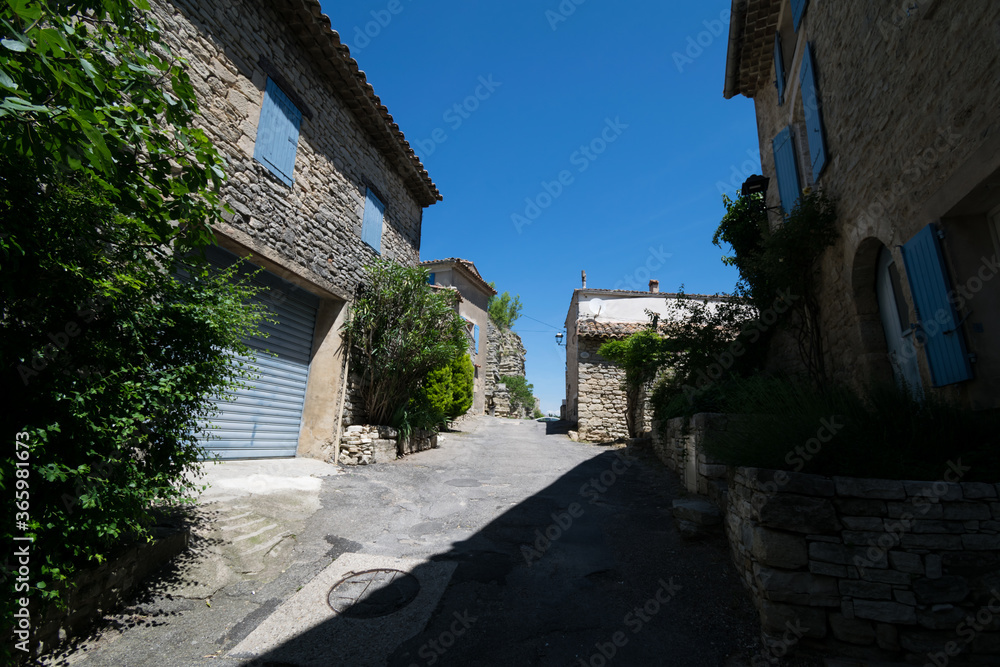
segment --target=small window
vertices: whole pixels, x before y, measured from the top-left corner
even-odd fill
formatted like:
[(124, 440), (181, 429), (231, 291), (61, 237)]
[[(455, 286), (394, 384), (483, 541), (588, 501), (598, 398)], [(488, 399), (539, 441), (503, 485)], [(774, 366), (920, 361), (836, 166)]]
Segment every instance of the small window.
[(378, 253), (381, 254), (381, 243), (385, 209), (384, 205), (371, 189), (367, 187), (362, 229), (362, 240), (371, 247)]
[(432, 272), (428, 274), (428, 284), (433, 285), (435, 284), (436, 273)]
[(289, 98), (273, 80), (268, 78), (258, 123), (254, 154), (254, 158), (286, 185), (292, 185), (302, 114)]

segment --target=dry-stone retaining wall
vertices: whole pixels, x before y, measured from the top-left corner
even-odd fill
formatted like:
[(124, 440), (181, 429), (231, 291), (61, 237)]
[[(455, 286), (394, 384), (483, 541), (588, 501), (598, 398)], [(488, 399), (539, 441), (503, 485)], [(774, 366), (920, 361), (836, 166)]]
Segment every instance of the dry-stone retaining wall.
[[(788, 644), (790, 627), (797, 628), (794, 641), (828, 653), (886, 660), (903, 660), (917, 664), (1000, 664), (1000, 507), (997, 485), (979, 483), (927, 482), (827, 477), (736, 467), (730, 481), (726, 526), (734, 561), (759, 610), (764, 633), (775, 642)], [(943, 477), (956, 480), (962, 471), (958, 464)]]
[(722, 414), (700, 413), (689, 418), (674, 418), (662, 424), (654, 421), (652, 425), (652, 447), (658, 458), (681, 478), (682, 483), (689, 492), (707, 496), (724, 506), (725, 483), (727, 468), (704, 452), (704, 441), (709, 430), (725, 429), (732, 418)]
[(408, 438), (400, 441), (398, 431), (390, 427), (374, 425), (353, 425), (346, 428), (341, 440), (338, 462), (343, 465), (365, 465), (390, 461), (401, 456), (437, 447), (437, 434), (429, 431), (416, 431)]

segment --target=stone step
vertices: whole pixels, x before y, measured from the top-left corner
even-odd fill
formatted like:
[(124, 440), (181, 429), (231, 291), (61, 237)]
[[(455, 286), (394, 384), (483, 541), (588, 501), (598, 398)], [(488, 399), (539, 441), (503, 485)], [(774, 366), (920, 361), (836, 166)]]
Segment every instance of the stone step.
[(710, 501), (703, 499), (679, 499), (672, 502), (672, 513), (676, 520), (689, 522), (701, 526), (713, 526), (722, 524), (722, 512)]

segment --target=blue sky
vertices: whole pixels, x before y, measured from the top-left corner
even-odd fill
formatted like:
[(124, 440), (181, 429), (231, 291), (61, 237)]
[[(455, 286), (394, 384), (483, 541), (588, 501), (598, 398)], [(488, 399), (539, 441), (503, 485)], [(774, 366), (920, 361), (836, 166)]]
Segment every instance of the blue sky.
[(565, 349), (556, 346), (555, 333), (562, 330), (573, 289), (580, 286), (580, 270), (587, 270), (589, 288), (647, 289), (649, 277), (659, 279), (662, 291), (730, 292), (738, 276), (719, 261), (723, 252), (710, 242), (723, 212), (719, 182), (733, 192), (749, 173), (760, 173), (753, 102), (742, 98), (722, 99), (730, 1), (615, 3), (604, 0), (550, 0), (491, 2), (444, 0), (322, 0), (322, 7), (430, 173), (445, 199), (424, 212), (421, 259), (459, 256), (473, 261), (486, 280), (521, 297), (524, 315), (515, 326), (527, 347), (527, 375), (545, 411), (557, 410), (565, 395)]

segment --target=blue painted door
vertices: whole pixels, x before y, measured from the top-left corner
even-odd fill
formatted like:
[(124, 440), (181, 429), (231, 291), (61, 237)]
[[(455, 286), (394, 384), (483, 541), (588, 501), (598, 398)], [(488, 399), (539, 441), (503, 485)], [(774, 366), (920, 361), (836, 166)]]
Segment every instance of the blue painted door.
[[(247, 388), (232, 392), (215, 401), (216, 414), (209, 420), (212, 437), (205, 441), (206, 450), (224, 459), (293, 457), (296, 453), (307, 384), (314, 329), (319, 300), (316, 296), (268, 272), (260, 272), (253, 281), (269, 289), (258, 298), (278, 324), (263, 323), (260, 330), (269, 337), (254, 336), (244, 340), (253, 351), (252, 356), (235, 359), (246, 364), (257, 377), (249, 382)], [(219, 266), (227, 266), (236, 260), (236, 256), (214, 247), (209, 254), (210, 261)]]

